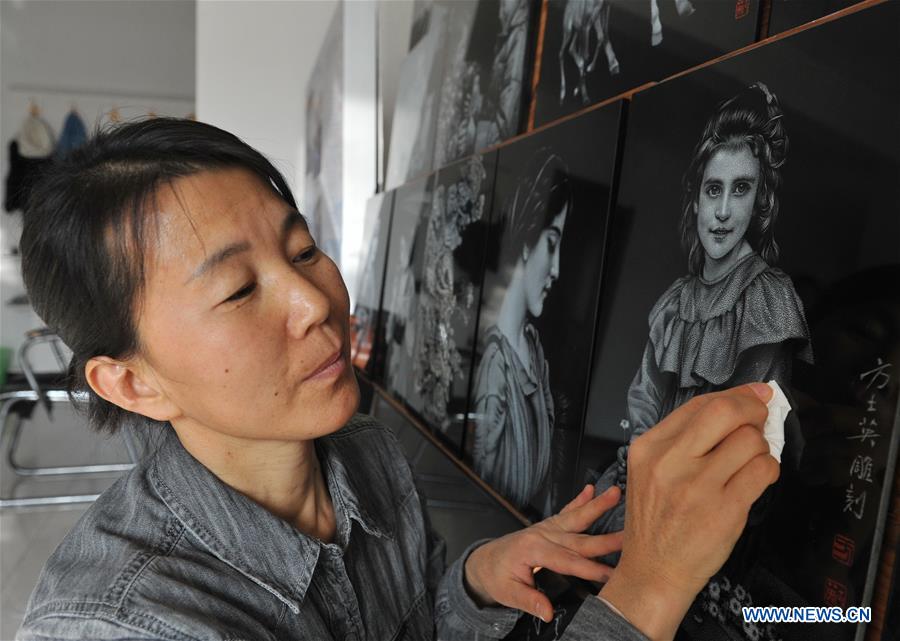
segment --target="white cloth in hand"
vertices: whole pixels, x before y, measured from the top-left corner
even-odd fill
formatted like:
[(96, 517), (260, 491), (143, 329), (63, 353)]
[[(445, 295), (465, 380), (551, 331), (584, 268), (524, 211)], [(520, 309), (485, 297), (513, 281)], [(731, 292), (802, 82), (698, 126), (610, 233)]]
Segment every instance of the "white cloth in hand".
[(784, 424), (786, 418), (791, 409), (790, 404), (776, 380), (772, 380), (767, 383), (773, 389), (773, 394), (767, 405), (769, 414), (764, 426), (764, 436), (769, 444), (770, 454), (781, 464), (781, 456), (785, 441)]

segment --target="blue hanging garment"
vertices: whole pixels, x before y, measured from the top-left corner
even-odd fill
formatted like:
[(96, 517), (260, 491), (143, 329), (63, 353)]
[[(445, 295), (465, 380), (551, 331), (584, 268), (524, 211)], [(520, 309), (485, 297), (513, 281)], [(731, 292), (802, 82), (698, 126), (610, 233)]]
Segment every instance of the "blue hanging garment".
[(69, 152), (86, 142), (87, 138), (87, 132), (83, 121), (75, 109), (72, 109), (67, 116), (55, 150), (56, 156), (59, 158), (65, 157)]

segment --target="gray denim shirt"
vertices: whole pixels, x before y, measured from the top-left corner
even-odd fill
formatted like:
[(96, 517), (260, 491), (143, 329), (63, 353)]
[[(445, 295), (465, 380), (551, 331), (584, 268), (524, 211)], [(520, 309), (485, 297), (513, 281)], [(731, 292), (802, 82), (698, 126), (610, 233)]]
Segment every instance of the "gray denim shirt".
[[(337, 525), (335, 541), (329, 544), (306, 535), (219, 480), (184, 449), (171, 428), (164, 428), (158, 450), (99, 497), (49, 559), (31, 596), (17, 639), (163, 639), (175, 641), (214, 640), (356, 640), (497, 639), (511, 631), (520, 613), (503, 607), (479, 608), (468, 595), (463, 584), (463, 563), (468, 551), (445, 572), (443, 543), (431, 530), (408, 465), (393, 434), (370, 417), (357, 414), (343, 429), (315, 442), (333, 503)], [(599, 600), (589, 597), (569, 626), (562, 639), (646, 639)]]

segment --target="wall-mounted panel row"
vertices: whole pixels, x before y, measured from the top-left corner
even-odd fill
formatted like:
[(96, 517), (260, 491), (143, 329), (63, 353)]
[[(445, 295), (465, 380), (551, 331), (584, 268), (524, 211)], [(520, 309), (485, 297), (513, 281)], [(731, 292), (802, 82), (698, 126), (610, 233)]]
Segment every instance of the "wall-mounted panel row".
[[(636, 93), (630, 102), (616, 101), (421, 176), (374, 200), (368, 287), (357, 311), (356, 364), (453, 447), (487, 483), (535, 519), (555, 512), (587, 481), (628, 491), (627, 446), (694, 396), (751, 381), (776, 380), (791, 402), (779, 481), (761, 497), (730, 560), (701, 594), (683, 625), (684, 638), (854, 639), (863, 633), (859, 625), (759, 626), (741, 620), (740, 605), (843, 606), (870, 604), (900, 436), (897, 395), (900, 390), (900, 177), (900, 3), (890, 2), (868, 7)], [(625, 501), (595, 525), (599, 532), (623, 527)], [(703, 3), (696, 2), (682, 18), (700, 20)], [(559, 8), (549, 1), (545, 29)], [(660, 15), (679, 8), (659, 0)], [(681, 37), (664, 29), (663, 42)]]

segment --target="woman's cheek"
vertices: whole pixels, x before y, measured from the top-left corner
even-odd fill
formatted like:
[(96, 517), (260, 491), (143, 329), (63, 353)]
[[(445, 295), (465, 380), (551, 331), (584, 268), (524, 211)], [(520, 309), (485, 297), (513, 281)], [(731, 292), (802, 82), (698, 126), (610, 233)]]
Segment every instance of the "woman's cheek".
[(336, 302), (339, 311), (344, 312), (349, 316), (349, 311), (350, 305), (349, 294), (342, 276), (335, 263), (329, 257), (329, 275), (330, 289), (332, 292), (332, 300)]

